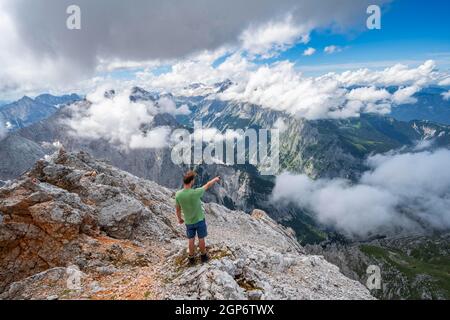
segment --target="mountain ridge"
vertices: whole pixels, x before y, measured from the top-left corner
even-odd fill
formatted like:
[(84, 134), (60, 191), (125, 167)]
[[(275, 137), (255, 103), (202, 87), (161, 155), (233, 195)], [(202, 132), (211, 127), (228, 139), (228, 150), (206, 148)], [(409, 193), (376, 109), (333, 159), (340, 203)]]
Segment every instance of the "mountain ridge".
[(14, 102), (1, 106), (0, 111), (0, 120), (5, 123), (5, 127), (10, 131), (14, 131), (31, 125), (35, 123), (48, 118), (54, 114), (61, 106), (72, 103), (81, 99), (81, 97), (75, 94), (59, 96), (55, 96), (48, 94), (42, 94), (33, 99), (27, 96), (25, 96)]
[[(355, 181), (364, 170), (367, 157), (384, 152), (412, 152), (450, 146), (450, 127), (425, 120), (398, 121), (388, 116), (363, 114), (358, 118), (338, 120), (319, 120), (311, 121), (289, 118), (283, 113), (263, 109), (257, 106), (205, 99), (201, 97), (184, 97), (170, 96), (178, 106), (189, 105), (191, 115), (174, 116), (167, 114), (158, 114), (152, 123), (144, 124), (143, 129), (147, 130), (159, 126), (190, 128), (194, 120), (203, 120), (204, 127), (217, 127), (220, 131), (239, 128), (271, 128), (283, 122), (281, 161), (283, 169), (299, 173), (305, 173), (314, 178), (344, 178)], [(312, 213), (293, 207), (273, 205), (269, 200), (275, 182), (274, 177), (261, 177), (256, 167), (250, 165), (238, 166), (225, 166), (221, 165), (201, 166), (192, 167), (199, 172), (199, 182), (205, 181), (217, 175), (222, 176), (225, 183), (208, 193), (204, 200), (221, 204), (232, 210), (242, 210), (250, 214), (255, 209), (263, 209), (276, 221), (292, 228), (296, 231), (297, 240), (303, 244), (319, 244), (323, 249), (310, 252), (326, 256), (327, 260), (340, 266), (346, 275), (363, 283), (364, 269), (360, 267), (361, 263), (380, 263), (388, 268), (390, 274), (401, 274), (386, 281), (386, 290), (375, 294), (377, 298), (398, 298), (419, 297), (411, 294), (414, 290), (415, 277), (402, 277), (400, 267), (383, 258), (390, 252), (398, 252), (398, 247), (393, 251), (383, 241), (371, 245), (369, 252), (376, 252), (382, 259), (367, 254), (358, 249), (360, 259), (343, 261), (334, 257), (353, 257), (345, 252), (354, 252), (354, 244), (329, 228), (317, 224)], [(170, 188), (180, 187), (179, 178), (188, 167), (172, 165), (169, 152), (163, 149), (137, 150), (125, 152), (101, 139), (93, 140), (80, 139), (70, 134), (65, 122), (71, 115), (71, 105), (57, 110), (55, 114), (9, 135), (7, 139), (20, 142), (16, 146), (25, 146), (11, 153), (11, 145), (0, 141), (0, 151), (6, 155), (17, 154), (17, 160), (27, 160), (27, 162), (15, 161), (0, 163), (7, 167), (1, 173), (9, 172), (6, 179), (15, 178), (30, 167), (37, 160), (52, 153), (62, 145), (69, 151), (86, 150), (97, 158), (109, 159), (113, 165), (138, 176), (152, 180)], [(154, 102), (162, 96), (136, 87), (129, 99), (135, 102), (150, 100)], [(412, 266), (408, 272), (413, 274), (415, 264), (428, 266), (433, 273), (437, 268), (421, 258), (411, 257), (400, 250), (399, 255)], [(441, 297), (442, 288), (433, 285), (428, 293), (424, 292), (424, 297)], [(329, 249), (329, 243), (340, 244), (341, 239), (347, 241), (344, 245)], [(75, 103), (89, 108), (89, 102), (85, 100)], [(23, 157), (31, 150), (37, 150), (39, 154)], [(362, 276), (354, 276), (355, 272), (362, 272)], [(402, 294), (393, 294), (398, 288)], [(416, 241), (411, 237), (411, 244)], [(107, 95), (113, 97), (115, 92)]]
[[(306, 256), (291, 231), (277, 224), (262, 211), (256, 210), (250, 215), (237, 211), (232, 211), (216, 204), (205, 205), (206, 216), (210, 227), (208, 242), (211, 260), (208, 264), (188, 267), (186, 248), (182, 227), (176, 224), (173, 206), (174, 191), (134, 176), (95, 159), (83, 152), (76, 154), (62, 150), (47, 161), (41, 160), (24, 176), (0, 189), (0, 210), (1, 214), (0, 235), (2, 272), (1, 277), (1, 299), (111, 299), (129, 297), (141, 299), (346, 299), (374, 299), (360, 283), (344, 277), (337, 268), (318, 256)], [(83, 284), (80, 290), (67, 288), (67, 268), (79, 268)]]

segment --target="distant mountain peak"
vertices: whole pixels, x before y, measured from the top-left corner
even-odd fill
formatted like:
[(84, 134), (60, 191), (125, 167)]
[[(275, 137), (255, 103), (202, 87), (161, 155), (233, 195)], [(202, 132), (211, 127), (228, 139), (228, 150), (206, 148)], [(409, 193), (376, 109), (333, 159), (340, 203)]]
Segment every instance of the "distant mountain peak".
[(136, 94), (140, 93), (144, 94), (148, 94), (149, 92), (142, 88), (137, 86), (134, 86), (131, 91), (132, 94)]
[(140, 100), (143, 101), (154, 101), (159, 100), (161, 94), (153, 92), (150, 92), (140, 87), (136, 86), (131, 89), (130, 100), (130, 101), (135, 102)]
[(0, 115), (6, 123), (9, 123), (8, 130), (13, 131), (25, 127), (47, 118), (54, 114), (60, 106), (66, 105), (82, 99), (81, 97), (75, 94), (56, 96), (46, 93), (38, 96), (34, 99), (26, 95), (20, 99), (7, 105), (3, 105), (1, 109)]
[(17, 103), (24, 102), (35, 102), (33, 101), (35, 100), (30, 97), (26, 95), (24, 96), (16, 102), (19, 102)]

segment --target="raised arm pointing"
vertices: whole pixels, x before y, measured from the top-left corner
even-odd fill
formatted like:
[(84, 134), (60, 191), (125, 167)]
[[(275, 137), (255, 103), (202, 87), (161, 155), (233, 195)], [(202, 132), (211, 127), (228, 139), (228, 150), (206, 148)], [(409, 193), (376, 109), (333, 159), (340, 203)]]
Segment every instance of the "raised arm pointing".
[(202, 187), (206, 190), (205, 191), (212, 187), (214, 184), (219, 182), (220, 181), (220, 177), (215, 177), (215, 178), (211, 180)]

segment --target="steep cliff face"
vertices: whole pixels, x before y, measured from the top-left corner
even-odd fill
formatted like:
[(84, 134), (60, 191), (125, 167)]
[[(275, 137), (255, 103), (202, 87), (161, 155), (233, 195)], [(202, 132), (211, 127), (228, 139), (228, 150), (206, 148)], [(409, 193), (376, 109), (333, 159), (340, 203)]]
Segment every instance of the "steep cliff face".
[[(210, 234), (208, 240), (211, 262), (188, 267), (187, 262), (183, 227), (174, 222), (173, 191), (119, 170), (104, 162), (95, 160), (85, 153), (72, 154), (62, 151), (47, 161), (39, 161), (34, 168), (20, 179), (9, 183), (0, 190), (0, 290), (2, 299), (78, 299), (82, 298), (103, 299), (160, 299), (164, 298), (223, 299), (373, 299), (368, 291), (360, 284), (343, 276), (336, 267), (319, 256), (305, 255), (302, 247), (297, 243), (292, 230), (283, 228), (261, 211), (255, 210), (252, 215), (230, 210), (216, 204), (206, 204), (205, 208)], [(75, 288), (68, 285), (72, 279), (74, 269), (79, 273), (80, 286)]]

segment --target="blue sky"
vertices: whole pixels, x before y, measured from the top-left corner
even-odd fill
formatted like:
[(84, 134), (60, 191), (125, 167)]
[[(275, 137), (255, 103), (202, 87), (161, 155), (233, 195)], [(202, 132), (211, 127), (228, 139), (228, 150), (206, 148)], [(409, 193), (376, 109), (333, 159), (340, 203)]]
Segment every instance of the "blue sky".
[[(307, 44), (300, 44), (281, 54), (278, 59), (288, 59), (296, 63), (300, 70), (304, 69), (308, 73), (321, 73), (326, 70), (333, 71), (340, 71), (338, 64), (344, 64), (343, 69), (349, 69), (349, 62), (359, 68), (359, 63), (375, 68), (391, 65), (393, 61), (409, 63), (419, 63), (429, 59), (436, 60), (441, 69), (450, 69), (450, 24), (448, 15), (450, 11), (450, 1), (433, 0), (429, 1), (417, 0), (398, 0), (389, 4), (384, 8), (382, 16), (382, 30), (368, 30), (342, 35), (331, 34), (328, 30), (320, 31), (314, 31), (311, 36), (311, 41)], [(325, 54), (322, 49), (329, 45), (336, 45), (342, 48), (342, 51), (334, 54)], [(317, 49), (316, 54), (307, 57), (303, 55), (303, 51), (310, 46)]]

